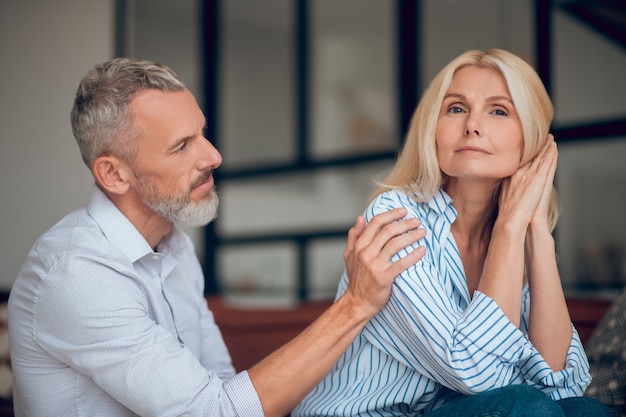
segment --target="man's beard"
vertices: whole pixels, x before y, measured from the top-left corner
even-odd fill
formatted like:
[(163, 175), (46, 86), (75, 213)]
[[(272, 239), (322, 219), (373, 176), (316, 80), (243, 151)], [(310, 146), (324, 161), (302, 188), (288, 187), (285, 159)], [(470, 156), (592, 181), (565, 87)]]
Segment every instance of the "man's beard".
[(173, 223), (193, 227), (204, 226), (213, 220), (217, 215), (219, 200), (217, 193), (214, 188), (210, 189), (208, 196), (198, 202), (191, 202), (191, 190), (197, 186), (203, 183), (212, 175), (212, 171), (206, 171), (198, 180), (194, 182), (188, 191), (177, 196), (167, 195), (163, 194), (154, 183), (149, 181), (140, 171), (135, 173), (138, 180), (139, 190), (140, 195), (144, 203), (151, 209)]

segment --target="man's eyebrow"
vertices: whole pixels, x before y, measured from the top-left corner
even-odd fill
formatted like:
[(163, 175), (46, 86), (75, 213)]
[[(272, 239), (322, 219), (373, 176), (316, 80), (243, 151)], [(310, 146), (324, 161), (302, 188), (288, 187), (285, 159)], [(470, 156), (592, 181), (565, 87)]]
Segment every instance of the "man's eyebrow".
[(169, 147), (168, 148), (169, 151), (172, 151), (177, 149), (181, 146), (186, 142), (192, 139), (192, 136), (187, 136), (179, 139)]
[[(178, 148), (184, 143), (194, 138), (197, 135), (188, 135), (190, 136), (183, 137), (179, 139), (168, 148), (170, 150), (174, 150)], [(206, 130), (208, 127), (208, 121), (205, 117), (204, 122), (202, 129), (200, 133), (204, 135)]]

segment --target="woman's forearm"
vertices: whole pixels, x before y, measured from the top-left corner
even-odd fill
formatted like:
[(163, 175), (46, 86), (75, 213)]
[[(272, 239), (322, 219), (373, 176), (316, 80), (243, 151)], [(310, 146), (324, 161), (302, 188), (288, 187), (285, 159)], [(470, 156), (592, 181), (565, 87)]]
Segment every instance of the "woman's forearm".
[(572, 336), (572, 326), (556, 262), (554, 239), (547, 230), (537, 231), (529, 228), (526, 244), (527, 258), (527, 269), (530, 293), (529, 336), (532, 343), (541, 354), (554, 371), (563, 369)]
[(496, 222), (493, 229), (490, 243), (479, 284), (477, 289), (493, 299), (504, 312), (511, 322), (517, 326), (520, 326), (521, 304), (521, 299), (523, 284), (524, 256), (524, 228), (518, 226), (513, 223)]

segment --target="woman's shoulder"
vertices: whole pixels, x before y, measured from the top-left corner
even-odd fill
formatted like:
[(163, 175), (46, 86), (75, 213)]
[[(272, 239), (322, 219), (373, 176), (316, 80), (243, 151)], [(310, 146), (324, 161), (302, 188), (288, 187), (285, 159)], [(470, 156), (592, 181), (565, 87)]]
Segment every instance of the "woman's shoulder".
[(407, 209), (407, 217), (414, 217), (418, 218), (424, 222), (428, 218), (434, 220), (443, 216), (451, 222), (456, 217), (456, 213), (452, 205), (452, 200), (445, 191), (440, 189), (433, 196), (425, 196), (408, 188), (406, 189), (394, 189), (385, 191), (375, 197), (370, 203), (365, 211), (365, 217), (368, 221), (376, 215), (397, 208), (403, 208)]
[(409, 209), (425, 209), (431, 206), (446, 205), (450, 204), (451, 200), (443, 190), (439, 190), (433, 195), (425, 195), (408, 187), (403, 189), (391, 189), (378, 194), (370, 203), (368, 208), (375, 210), (379, 210), (379, 212), (386, 211), (390, 209), (402, 207)]
[(426, 202), (421, 202), (414, 196), (416, 195), (408, 190), (396, 189), (392, 189), (383, 192), (375, 197), (368, 206), (365, 213), (367, 219), (384, 212), (397, 208), (403, 208), (407, 209), (408, 213), (416, 213), (422, 211)]

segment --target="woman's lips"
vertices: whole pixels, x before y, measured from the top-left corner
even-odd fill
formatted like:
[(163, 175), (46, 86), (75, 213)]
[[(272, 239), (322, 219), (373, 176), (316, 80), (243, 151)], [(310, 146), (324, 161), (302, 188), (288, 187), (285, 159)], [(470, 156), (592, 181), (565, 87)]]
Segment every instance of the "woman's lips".
[(461, 148), (456, 151), (458, 153), (481, 154), (485, 155), (490, 153), (479, 147), (470, 146), (466, 146)]

